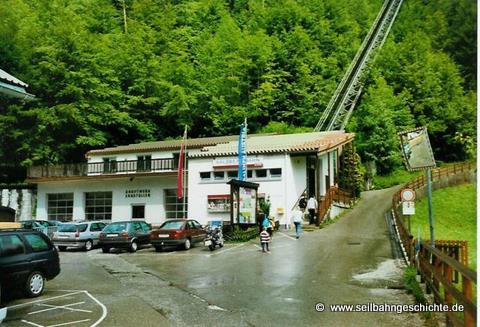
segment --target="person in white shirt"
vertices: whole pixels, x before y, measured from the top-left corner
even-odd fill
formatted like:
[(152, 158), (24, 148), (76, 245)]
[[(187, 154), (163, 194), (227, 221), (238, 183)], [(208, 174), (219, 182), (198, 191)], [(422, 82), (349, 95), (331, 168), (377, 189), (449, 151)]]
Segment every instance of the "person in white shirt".
[(312, 195), (311, 195), (307, 203), (307, 209), (309, 213), (309, 218), (310, 218), (309, 222), (310, 224), (314, 224), (315, 222), (315, 217), (318, 207), (318, 203), (314, 196)]
[(296, 238), (299, 239), (301, 231), (301, 225), (303, 217), (303, 212), (300, 206), (296, 206), (294, 210), (292, 212), (292, 220), (295, 226)]

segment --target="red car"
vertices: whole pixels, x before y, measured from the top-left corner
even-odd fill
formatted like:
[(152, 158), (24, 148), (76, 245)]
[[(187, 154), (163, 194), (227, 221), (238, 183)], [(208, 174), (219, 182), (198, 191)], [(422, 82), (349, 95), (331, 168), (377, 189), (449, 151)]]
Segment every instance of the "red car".
[(150, 234), (150, 242), (155, 248), (157, 252), (161, 252), (164, 246), (181, 246), (186, 250), (190, 249), (191, 245), (195, 243), (202, 242), (206, 236), (206, 232), (196, 220), (190, 219), (172, 219), (164, 222), (159, 229), (152, 230)]

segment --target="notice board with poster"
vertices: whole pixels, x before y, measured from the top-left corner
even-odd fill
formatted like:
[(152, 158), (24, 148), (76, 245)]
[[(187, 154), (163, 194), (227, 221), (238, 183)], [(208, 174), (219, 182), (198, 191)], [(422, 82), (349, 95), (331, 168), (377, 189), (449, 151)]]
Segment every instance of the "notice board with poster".
[(230, 187), (230, 197), (232, 205), (230, 206), (231, 218), (231, 225), (252, 225), (257, 224), (257, 206), (258, 196), (257, 192), (259, 184), (242, 181), (234, 179), (229, 181)]

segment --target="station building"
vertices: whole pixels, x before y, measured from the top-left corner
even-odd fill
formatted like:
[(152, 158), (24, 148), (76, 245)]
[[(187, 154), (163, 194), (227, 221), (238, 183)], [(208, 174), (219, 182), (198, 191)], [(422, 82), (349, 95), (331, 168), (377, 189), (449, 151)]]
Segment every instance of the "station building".
[[(28, 182), (37, 184), (36, 218), (54, 220), (109, 220), (114, 221), (136, 219), (142, 219), (149, 223), (157, 225), (170, 218), (181, 218), (186, 216), (197, 220), (203, 224), (211, 220), (230, 221), (230, 186), (226, 182), (237, 177), (238, 135), (230, 136), (188, 139), (186, 143), (187, 166), (186, 171), (186, 199), (177, 199), (178, 159), (182, 140), (173, 140), (142, 143), (87, 151), (85, 163), (49, 166), (33, 166), (28, 170)], [(344, 146), (353, 140), (354, 134), (337, 131), (294, 134), (249, 134), (246, 141), (247, 163), (247, 181), (259, 184), (257, 196), (267, 198), (271, 201), (270, 214), (282, 224), (289, 224), (290, 213), (303, 192), (315, 196), (320, 204), (326, 201), (330, 190), (335, 188), (340, 167), (339, 158)]]

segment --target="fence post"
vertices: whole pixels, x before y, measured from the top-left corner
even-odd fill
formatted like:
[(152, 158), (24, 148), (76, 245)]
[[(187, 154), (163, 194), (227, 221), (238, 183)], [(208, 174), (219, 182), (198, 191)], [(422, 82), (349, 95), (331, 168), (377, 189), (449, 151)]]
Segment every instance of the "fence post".
[[(470, 301), (472, 301), (472, 284), (471, 280), (462, 275), (463, 293), (466, 298)], [(475, 326), (475, 320), (472, 314), (467, 310), (465, 310), (464, 313), (464, 326), (467, 327), (471, 327)]]

